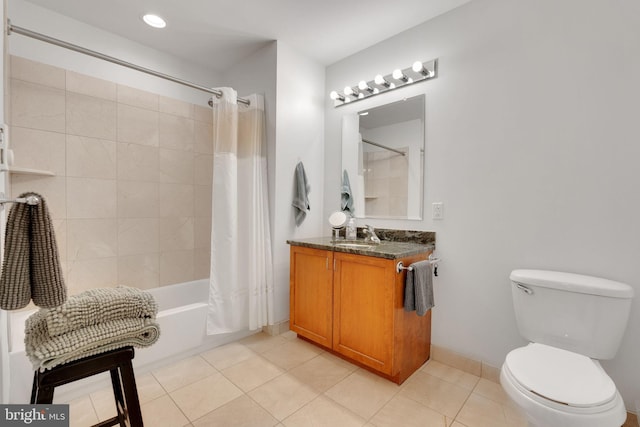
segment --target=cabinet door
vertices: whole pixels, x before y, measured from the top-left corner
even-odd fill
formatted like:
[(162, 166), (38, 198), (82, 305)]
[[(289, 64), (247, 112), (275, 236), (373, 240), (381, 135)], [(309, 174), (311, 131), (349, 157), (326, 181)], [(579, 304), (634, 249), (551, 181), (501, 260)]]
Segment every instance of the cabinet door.
[(333, 347), (335, 351), (386, 374), (390, 375), (392, 370), (393, 338), (394, 271), (392, 261), (383, 259), (335, 252), (336, 266), (334, 274), (334, 320)]
[(298, 334), (330, 349), (332, 342), (332, 297), (333, 255), (332, 251), (327, 251), (296, 246), (291, 246), (290, 258), (290, 329)]

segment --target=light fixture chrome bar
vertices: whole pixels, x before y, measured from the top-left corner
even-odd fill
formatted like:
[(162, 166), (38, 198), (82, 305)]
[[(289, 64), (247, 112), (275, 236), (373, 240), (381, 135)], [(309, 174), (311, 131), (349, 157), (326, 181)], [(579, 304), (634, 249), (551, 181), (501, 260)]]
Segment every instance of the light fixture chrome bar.
[(360, 89), (358, 93), (351, 94), (346, 92), (354, 89), (350, 86), (345, 87), (345, 99), (338, 97), (337, 91), (332, 91), (330, 96), (334, 103), (334, 107), (338, 107), (346, 105), (346, 104), (364, 99), (417, 83), (437, 78), (438, 74), (438, 59), (433, 59), (425, 62), (417, 61), (411, 66), (403, 69), (397, 69), (389, 75), (377, 74), (373, 80), (369, 81), (362, 80), (356, 87)]
[(368, 144), (372, 145), (391, 151), (399, 154), (403, 156), (406, 156), (406, 153), (396, 149), (392, 148), (386, 146), (369, 140), (363, 139), (362, 140), (363, 142)]
[[(15, 33), (64, 48), (103, 60), (141, 72), (186, 86), (212, 94), (219, 98), (222, 96), (222, 92), (218, 90), (200, 85), (147, 68), (104, 54), (36, 32), (17, 26), (13, 25), (10, 20), (7, 20), (7, 35), (11, 35), (11, 33)], [(246, 105), (250, 105), (250, 101), (240, 97), (237, 101)]]

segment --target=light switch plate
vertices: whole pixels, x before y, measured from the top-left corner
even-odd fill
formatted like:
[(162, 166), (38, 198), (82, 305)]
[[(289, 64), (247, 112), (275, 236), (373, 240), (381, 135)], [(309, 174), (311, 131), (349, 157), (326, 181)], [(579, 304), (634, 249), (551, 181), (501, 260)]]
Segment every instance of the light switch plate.
[(444, 207), (442, 202), (436, 202), (432, 203), (432, 219), (436, 220), (440, 220), (444, 219)]

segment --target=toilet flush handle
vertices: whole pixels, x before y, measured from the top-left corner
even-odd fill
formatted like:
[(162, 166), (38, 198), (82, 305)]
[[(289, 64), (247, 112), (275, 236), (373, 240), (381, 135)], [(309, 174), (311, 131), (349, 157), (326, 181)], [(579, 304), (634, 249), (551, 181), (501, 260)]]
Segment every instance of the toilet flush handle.
[(532, 295), (534, 293), (533, 290), (532, 290), (526, 286), (519, 283), (516, 283), (516, 287), (524, 292), (528, 295)]

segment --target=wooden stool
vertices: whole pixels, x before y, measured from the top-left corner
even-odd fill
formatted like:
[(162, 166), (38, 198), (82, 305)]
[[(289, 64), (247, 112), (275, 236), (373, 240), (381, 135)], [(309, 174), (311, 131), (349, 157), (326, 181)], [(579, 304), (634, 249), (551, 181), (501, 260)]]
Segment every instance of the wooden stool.
[(53, 403), (54, 388), (56, 387), (100, 373), (110, 371), (117, 411), (117, 415), (92, 427), (104, 427), (117, 425), (135, 427), (143, 427), (143, 423), (132, 364), (134, 353), (133, 347), (129, 346), (67, 363), (43, 372), (38, 370), (34, 373), (34, 377), (30, 404), (40, 404)]

